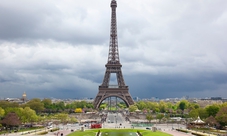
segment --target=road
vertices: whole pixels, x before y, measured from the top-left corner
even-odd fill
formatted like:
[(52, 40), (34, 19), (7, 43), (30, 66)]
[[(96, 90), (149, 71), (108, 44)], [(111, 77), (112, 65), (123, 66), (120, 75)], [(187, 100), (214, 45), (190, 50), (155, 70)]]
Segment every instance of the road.
[(121, 115), (123, 114), (117, 113), (110, 113), (110, 111), (107, 115), (106, 123), (105, 121), (103, 124), (103, 128), (131, 128), (131, 124), (130, 123), (125, 121), (125, 118)]
[[(47, 132), (49, 133), (44, 136), (61, 136), (62, 133), (63, 135), (64, 136), (65, 136), (70, 133), (72, 133), (71, 129), (72, 130), (77, 130), (81, 128), (82, 127), (77, 124), (75, 126), (75, 124), (73, 125), (58, 125), (57, 127), (61, 128), (60, 129), (60, 130), (53, 132)], [(24, 135), (27, 136), (35, 136), (39, 133), (43, 131), (47, 130), (49, 129), (45, 128), (43, 129), (38, 130), (40, 131), (34, 132), (29, 132), (31, 133)], [(12, 133), (6, 134), (3, 136), (22, 136), (23, 133), (27, 133), (25, 132), (20, 132), (16, 133)]]

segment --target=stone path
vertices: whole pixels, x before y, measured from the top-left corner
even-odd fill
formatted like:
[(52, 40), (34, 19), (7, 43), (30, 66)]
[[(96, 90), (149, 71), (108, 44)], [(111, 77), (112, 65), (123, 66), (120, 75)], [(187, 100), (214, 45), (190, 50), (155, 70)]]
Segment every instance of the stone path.
[(172, 130), (168, 130), (166, 131), (162, 131), (169, 134), (170, 134), (174, 136), (194, 136), (192, 134), (188, 133), (179, 132), (175, 130), (170, 131)]

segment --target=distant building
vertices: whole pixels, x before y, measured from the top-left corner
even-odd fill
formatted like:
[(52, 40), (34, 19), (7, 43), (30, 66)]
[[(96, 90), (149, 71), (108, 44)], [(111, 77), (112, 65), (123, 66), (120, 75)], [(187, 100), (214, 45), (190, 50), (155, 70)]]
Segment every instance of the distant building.
[(6, 98), (5, 101), (14, 102), (21, 104), (25, 103), (29, 100), (27, 100), (27, 96), (25, 92), (24, 92), (22, 96), (22, 98)]
[(211, 100), (222, 100), (222, 97), (211, 97)]
[(27, 101), (27, 96), (25, 92), (24, 92), (21, 99), (24, 103), (25, 102)]
[(139, 97), (134, 97), (133, 100), (135, 101), (139, 101)]

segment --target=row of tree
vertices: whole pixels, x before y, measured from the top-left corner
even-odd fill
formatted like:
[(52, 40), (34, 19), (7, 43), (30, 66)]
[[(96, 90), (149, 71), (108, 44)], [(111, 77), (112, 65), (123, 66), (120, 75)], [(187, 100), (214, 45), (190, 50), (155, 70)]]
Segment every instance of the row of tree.
[[(165, 118), (178, 116), (182, 117), (196, 119), (199, 115), (202, 120), (210, 120), (211, 124), (219, 125), (223, 126), (227, 125), (227, 103), (219, 103), (208, 105), (202, 108), (198, 103), (190, 102), (186, 100), (182, 100), (176, 103), (160, 101), (161, 102), (141, 101), (137, 102), (129, 107), (129, 111), (132, 112), (139, 110), (142, 112), (147, 114), (147, 119), (151, 119), (155, 113), (156, 118), (160, 119)], [(54, 103), (49, 99), (45, 99), (41, 100), (36, 98), (31, 100), (24, 104), (20, 104), (6, 101), (0, 101), (0, 117), (2, 120), (2, 124), (4, 124), (4, 119), (9, 115), (14, 112), (21, 122), (22, 123), (35, 122), (39, 122), (47, 119), (49, 114), (54, 113), (59, 116), (59, 117), (51, 116), (51, 118), (56, 118), (60, 119), (60, 114), (65, 114), (64, 116), (68, 115), (68, 113), (81, 112), (89, 112), (94, 110), (92, 103), (84, 101), (74, 102), (70, 103), (66, 103), (62, 101)], [(123, 103), (118, 103), (118, 107), (124, 109), (126, 105)], [(100, 107), (104, 110), (108, 105), (104, 103)], [(68, 116), (65, 120), (70, 121)], [(64, 121), (64, 119), (59, 120)]]
[(0, 101), (0, 127), (2, 126), (11, 128), (15, 126), (19, 126), (21, 124), (33, 124), (34, 122), (45, 125), (45, 123), (52, 120), (56, 121), (55, 123), (77, 122), (77, 119), (74, 117), (70, 117), (68, 113), (78, 112), (79, 113), (88, 111), (92, 110), (92, 103), (90, 103), (83, 101), (66, 104), (62, 101), (54, 103), (49, 99), (44, 99), (42, 100), (35, 98), (23, 104), (19, 104), (14, 102), (4, 101)]
[(208, 124), (217, 126), (221, 126), (223, 127), (227, 125), (227, 102), (223, 103), (217, 103), (208, 105), (204, 107), (201, 107), (198, 103), (190, 102), (186, 100), (182, 100), (176, 103), (175, 103), (160, 101), (160, 102), (140, 101), (135, 104), (130, 106), (129, 109), (130, 112), (134, 112), (139, 110), (144, 113), (147, 113), (147, 119), (149, 120), (153, 119), (153, 115), (155, 114), (156, 118), (160, 120), (164, 118), (165, 119), (171, 117), (175, 117), (177, 116), (187, 118), (195, 119), (199, 117), (207, 122)]
[(48, 122), (55, 121), (55, 124), (62, 123), (73, 123), (77, 122), (77, 119), (73, 117), (70, 117), (68, 114), (64, 113), (59, 113), (48, 115), (37, 115), (36, 112), (28, 107), (24, 107), (26, 108), (8, 108), (5, 110), (1, 108), (0, 107), (1, 115), (2, 117), (5, 111), (6, 114), (0, 122), (5, 128), (9, 128), (16, 127), (20, 126), (22, 124), (32, 126), (33, 122), (34, 123), (42, 124), (44, 126), (46, 126)]
[(52, 99), (44, 99), (42, 100), (37, 98), (33, 98), (35, 99), (32, 99), (26, 103), (22, 104), (20, 104), (13, 102), (4, 101), (0, 101), (0, 106), (2, 109), (18, 107), (25, 108), (25, 107), (29, 107), (35, 111), (35, 112), (39, 114), (40, 113), (54, 113), (65, 112), (69, 112), (73, 113), (74, 112), (76, 108), (81, 108), (85, 110), (85, 112), (90, 111), (92, 110), (93, 106), (93, 104), (89, 102), (83, 101), (77, 101), (70, 103), (66, 104), (65, 102), (61, 101), (53, 103), (51, 100)]
[(199, 104), (195, 103), (191, 103), (186, 100), (182, 100), (176, 103), (170, 102), (159, 101), (161, 102), (142, 101), (140, 101), (129, 107), (129, 110), (132, 112), (136, 110), (141, 110), (146, 111), (148, 110), (154, 113), (169, 113), (178, 114), (182, 114), (183, 111), (191, 110), (192, 109), (196, 109), (200, 107)]

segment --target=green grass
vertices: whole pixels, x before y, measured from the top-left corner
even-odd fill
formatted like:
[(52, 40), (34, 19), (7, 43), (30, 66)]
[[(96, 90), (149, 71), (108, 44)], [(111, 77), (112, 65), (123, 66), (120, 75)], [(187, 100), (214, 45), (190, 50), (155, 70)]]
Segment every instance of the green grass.
[[(172, 135), (161, 132), (157, 131), (158, 132), (152, 132), (151, 130), (147, 130), (134, 129), (96, 129), (92, 130), (87, 130), (83, 132), (79, 131), (77, 131), (66, 136), (95, 136), (98, 131), (99, 130), (103, 133), (102, 136), (106, 136), (105, 134), (107, 133), (112, 135), (107, 135), (109, 136), (135, 136), (134, 134), (138, 131), (144, 136), (170, 136)], [(120, 135), (123, 134), (125, 135)], [(131, 135), (130, 134), (131, 132)]]
[(136, 136), (138, 135), (134, 132), (102, 132), (101, 136)]
[(87, 130), (83, 132), (81, 131), (77, 131), (66, 136), (95, 136), (98, 131), (99, 130), (94, 129), (96, 130)]

